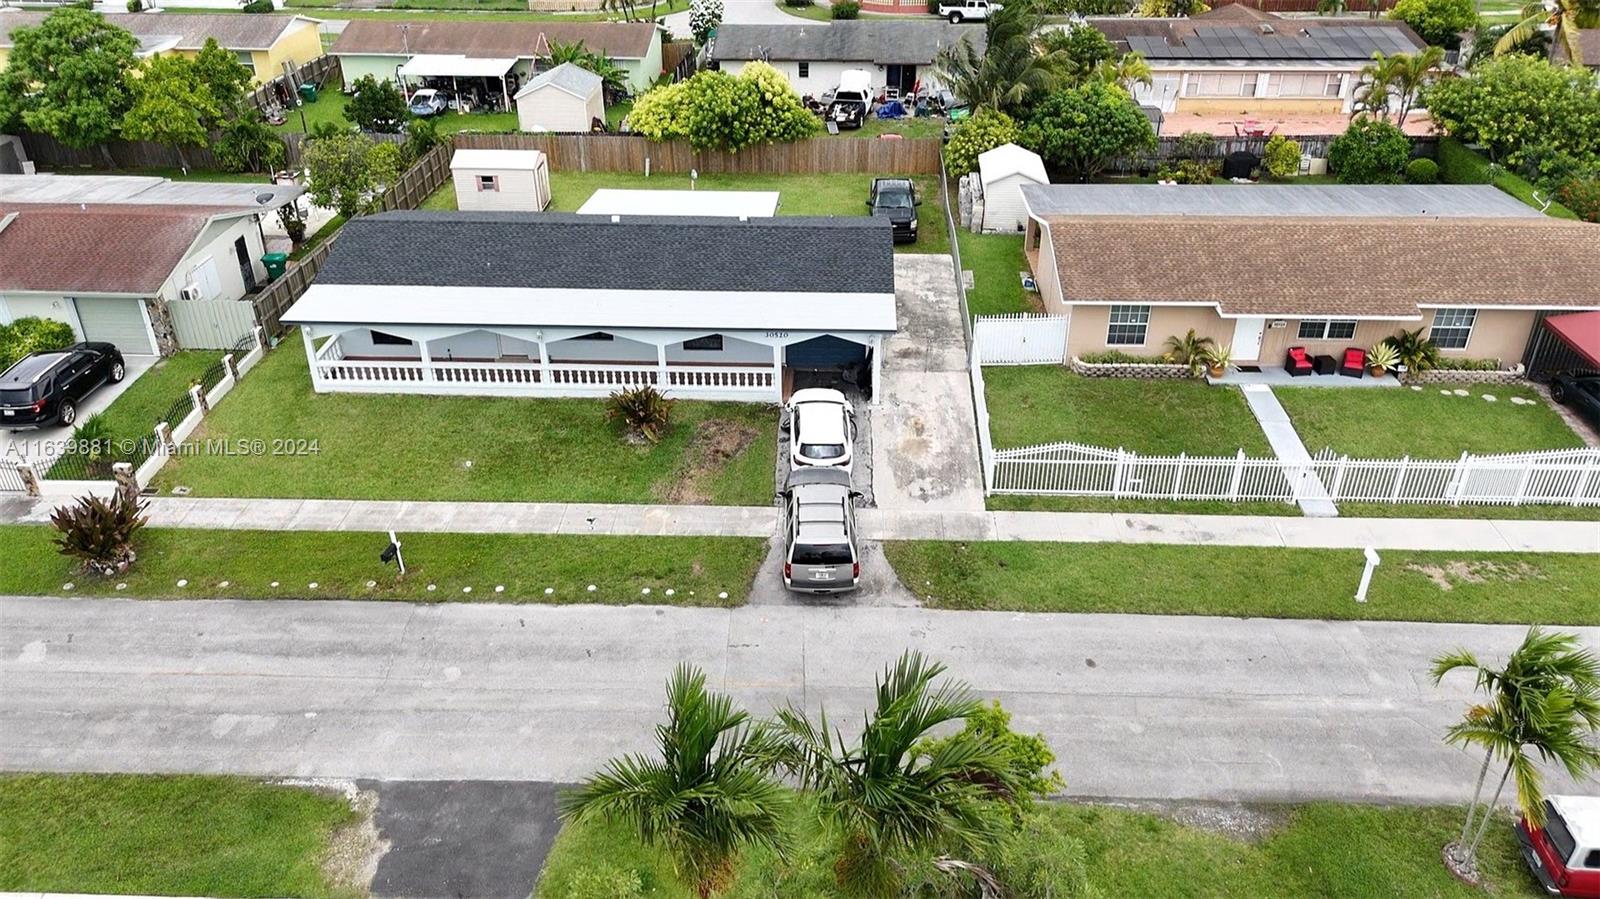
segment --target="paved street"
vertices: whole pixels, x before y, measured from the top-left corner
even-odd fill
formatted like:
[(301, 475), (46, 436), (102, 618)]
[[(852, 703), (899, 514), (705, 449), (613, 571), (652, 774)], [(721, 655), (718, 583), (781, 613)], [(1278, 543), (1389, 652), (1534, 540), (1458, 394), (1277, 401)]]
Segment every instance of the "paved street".
[(756, 713), (786, 701), (826, 707), (847, 727), (869, 698), (872, 675), (907, 646), (926, 650), (1014, 712), (1016, 727), (1043, 732), (1060, 755), (1070, 793), (1093, 796), (1241, 799), (1345, 798), (1457, 802), (1470, 787), (1474, 763), (1438, 739), (1466, 702), (1466, 682), (1434, 688), (1424, 672), (1432, 654), (1462, 644), (1492, 658), (1520, 639), (1521, 627), (951, 612), (893, 608), (748, 607), (734, 610), (359, 603), (82, 600), (0, 599), (0, 766), (12, 769), (223, 772), (330, 777), (571, 781), (617, 752), (647, 749), (666, 674), (680, 660), (694, 661)]

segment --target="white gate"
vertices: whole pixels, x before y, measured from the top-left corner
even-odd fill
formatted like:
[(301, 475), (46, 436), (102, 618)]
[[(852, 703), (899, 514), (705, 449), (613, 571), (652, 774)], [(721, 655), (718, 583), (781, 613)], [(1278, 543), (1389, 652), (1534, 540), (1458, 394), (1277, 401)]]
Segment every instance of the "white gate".
[(1062, 364), (1066, 357), (1067, 317), (1060, 315), (1007, 314), (977, 317), (974, 327), (974, 352), (981, 365), (1021, 365)]
[(186, 349), (231, 349), (242, 339), (251, 333), (256, 324), (254, 306), (250, 300), (203, 300), (176, 300), (169, 303), (174, 329), (179, 345)]

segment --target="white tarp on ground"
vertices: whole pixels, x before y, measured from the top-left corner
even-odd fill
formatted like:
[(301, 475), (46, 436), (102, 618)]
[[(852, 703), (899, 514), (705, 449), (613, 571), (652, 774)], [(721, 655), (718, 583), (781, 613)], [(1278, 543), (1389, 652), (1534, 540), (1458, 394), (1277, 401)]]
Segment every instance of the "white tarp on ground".
[(776, 213), (779, 200), (779, 192), (747, 191), (620, 189), (600, 188), (577, 211), (581, 214), (614, 215), (750, 217), (773, 217)]
[(397, 70), (402, 77), (504, 77), (517, 62), (516, 58), (483, 58), (444, 54), (421, 54), (412, 57)]

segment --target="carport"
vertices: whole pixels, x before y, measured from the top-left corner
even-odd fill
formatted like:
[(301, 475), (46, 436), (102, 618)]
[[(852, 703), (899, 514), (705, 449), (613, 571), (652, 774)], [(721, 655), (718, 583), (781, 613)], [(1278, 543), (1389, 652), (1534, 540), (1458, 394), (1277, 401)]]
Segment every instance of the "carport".
[(419, 54), (398, 67), (399, 82), (409, 104), (412, 91), (408, 89), (407, 79), (450, 79), (453, 93), (459, 98), (459, 81), (464, 78), (482, 81), (498, 82), (504, 109), (511, 110), (510, 93), (507, 78), (518, 60), (514, 58), (483, 58), (452, 54)]
[(1577, 371), (1600, 371), (1600, 310), (1547, 316), (1536, 329), (1525, 358), (1525, 366), (1530, 379), (1547, 382), (1554, 373)]

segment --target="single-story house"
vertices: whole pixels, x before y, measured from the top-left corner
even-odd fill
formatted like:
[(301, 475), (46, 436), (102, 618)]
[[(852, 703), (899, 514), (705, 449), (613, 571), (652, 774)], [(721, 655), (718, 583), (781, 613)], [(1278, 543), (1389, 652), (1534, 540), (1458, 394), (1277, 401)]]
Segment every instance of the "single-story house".
[(453, 153), (450, 165), (457, 204), (459, 210), (543, 211), (550, 203), (549, 169), (545, 154), (536, 150), (458, 149)]
[(1289, 346), (1305, 346), (1312, 354), (1334, 354), (1348, 347), (1369, 348), (1400, 329), (1423, 329), (1449, 357), (1498, 360), (1507, 369), (1519, 362), (1541, 312), (1600, 309), (1600, 227), (1546, 217), (1491, 186), (1179, 185), (1051, 185), (1023, 187), (1029, 218), (1023, 246), (1047, 312), (1068, 315), (1067, 351), (1072, 357), (1115, 349), (1138, 355), (1158, 355), (1167, 337), (1193, 330), (1231, 348), (1234, 364), (1280, 364)]
[(933, 90), (940, 87), (931, 67), (941, 50), (965, 39), (981, 54), (987, 45), (985, 28), (952, 24), (936, 19), (866, 19), (798, 24), (753, 24), (731, 23), (720, 26), (708, 50), (708, 58), (716, 67), (736, 75), (749, 61), (766, 61), (787, 77), (794, 88), (803, 95), (818, 96), (837, 87), (844, 70), (862, 69), (872, 73), (874, 90), (889, 89), (904, 97), (918, 89)]
[(980, 227), (983, 232), (1017, 232), (1022, 231), (1028, 215), (1020, 193), (1024, 185), (1048, 185), (1049, 181), (1042, 159), (1038, 154), (1012, 143), (1006, 143), (978, 155), (978, 176), (982, 187), (983, 211)]
[[(317, 21), (304, 16), (240, 15), (172, 13), (107, 13), (102, 15), (108, 23), (131, 32), (140, 43), (139, 56), (173, 53), (193, 58), (209, 39), (215, 39), (219, 46), (234, 53), (239, 62), (251, 70), (257, 84), (279, 77), (324, 54)], [(43, 12), (0, 11), (0, 71), (5, 68), (12, 45), (11, 33), (17, 28), (38, 26), (48, 14)]]
[(681, 216), (749, 218), (770, 217), (776, 215), (780, 196), (778, 191), (685, 190), (629, 189), (601, 188), (594, 191), (577, 212), (590, 215)]
[[(598, 216), (567, 213), (393, 212), (355, 219), (346, 225), (313, 283), (281, 320), (300, 327), (316, 392), (604, 396), (623, 388), (651, 385), (670, 396), (776, 403), (793, 368), (879, 369), (882, 341), (896, 330), (892, 237), (887, 222), (866, 217), (756, 219)], [(818, 258), (850, 258), (849, 266), (815, 266)]]
[[(437, 57), (426, 70), (404, 73), (409, 78), (462, 76), (500, 80), (507, 95), (513, 94), (535, 74), (547, 68), (551, 44), (583, 44), (589, 51), (602, 54), (627, 72), (630, 89), (636, 92), (646, 89), (662, 72), (662, 32), (655, 24), (631, 22), (433, 21), (384, 18), (350, 21), (328, 52), (341, 61), (347, 91), (360, 76), (371, 75), (380, 80), (396, 80), (402, 67), (417, 56)], [(447, 62), (449, 56), (464, 60), (453, 72)], [(493, 74), (486, 75), (484, 66), (492, 63)]]
[(520, 130), (527, 132), (590, 132), (595, 122), (603, 124), (607, 121), (602, 77), (569, 61), (536, 75), (520, 88), (514, 96)]
[(1191, 18), (1088, 18), (1088, 24), (1099, 30), (1122, 51), (1141, 53), (1151, 68), (1153, 84), (1135, 86), (1134, 97), (1139, 104), (1159, 109), (1165, 116), (1164, 134), (1196, 129), (1194, 117), (1331, 119), (1351, 113), (1362, 68), (1371, 63), (1374, 52), (1411, 54), (1427, 46), (1404, 22), (1360, 17), (1318, 18), (1286, 18), (1241, 4), (1229, 4)]

